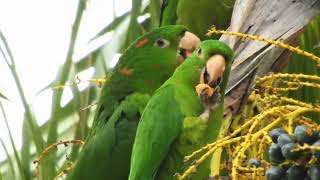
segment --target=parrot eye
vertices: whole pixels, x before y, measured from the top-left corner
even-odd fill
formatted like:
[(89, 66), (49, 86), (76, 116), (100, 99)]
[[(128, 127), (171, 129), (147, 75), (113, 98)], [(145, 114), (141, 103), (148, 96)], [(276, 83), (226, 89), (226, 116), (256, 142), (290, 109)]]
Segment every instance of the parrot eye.
[(168, 40), (162, 39), (157, 39), (154, 44), (154, 46), (161, 48), (164, 48), (169, 47), (170, 43)]
[(200, 47), (197, 51), (198, 56), (200, 56), (202, 52), (202, 49)]
[(202, 48), (198, 48), (197, 53), (198, 56), (201, 57), (202, 57)]

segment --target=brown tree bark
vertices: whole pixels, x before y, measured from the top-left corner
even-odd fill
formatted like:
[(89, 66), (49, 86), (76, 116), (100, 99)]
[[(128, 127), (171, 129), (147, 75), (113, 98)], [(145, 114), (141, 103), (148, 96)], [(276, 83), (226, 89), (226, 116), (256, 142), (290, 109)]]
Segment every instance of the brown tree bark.
[[(296, 45), (299, 35), (303, 32), (303, 28), (317, 15), (320, 13), (320, 0), (237, 0), (235, 4), (230, 26), (227, 31), (240, 32), (260, 36), (270, 39), (282, 41), (292, 45)], [(235, 57), (229, 82), (227, 86), (225, 104), (225, 113), (237, 114), (241, 108), (241, 106), (246, 100), (251, 91), (257, 76), (262, 76), (272, 72), (278, 72), (282, 70), (289, 61), (291, 52), (276, 46), (265, 43), (252, 40), (238, 38), (233, 36), (224, 35), (219, 39), (228, 43), (235, 50)]]

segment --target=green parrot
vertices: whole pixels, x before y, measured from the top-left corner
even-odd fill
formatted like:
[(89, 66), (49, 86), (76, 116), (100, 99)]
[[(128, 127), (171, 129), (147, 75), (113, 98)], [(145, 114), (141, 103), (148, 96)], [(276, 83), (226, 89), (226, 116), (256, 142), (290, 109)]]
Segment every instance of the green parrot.
[(160, 18), (160, 25), (166, 25), (177, 24), (186, 26), (190, 31), (200, 37), (200, 39), (208, 39), (205, 35), (207, 31), (210, 27), (214, 25), (220, 29), (225, 29), (229, 27), (231, 18), (233, 5), (236, 0), (223, 0), (225, 1), (217, 0), (163, 0), (161, 5)]
[(192, 34), (186, 31), (185, 27), (177, 25), (172, 26), (165, 26), (143, 35), (133, 42), (123, 54), (102, 89), (100, 97), (91, 130), (88, 136), (74, 168), (70, 173), (67, 178), (77, 180), (81, 179), (110, 180), (123, 180), (128, 179), (131, 153), (137, 127), (139, 121), (142, 113), (150, 97), (154, 92), (158, 88), (172, 75), (175, 69), (186, 57), (190, 51), (196, 48), (200, 42), (198, 38)]
[[(174, 174), (181, 171), (184, 167), (183, 160), (184, 156), (191, 152), (198, 146), (205, 143), (206, 136), (208, 115), (206, 115), (209, 107), (216, 103), (224, 88), (220, 87), (225, 85), (228, 78), (233, 57), (233, 51), (225, 43), (215, 40), (206, 40), (201, 43), (199, 48), (195, 51), (191, 57), (186, 59), (184, 63), (176, 69), (174, 73), (154, 94), (149, 101), (142, 115), (137, 131), (132, 153), (129, 180), (146, 180), (157, 179), (164, 180), (175, 179)], [(207, 86), (199, 87), (196, 92), (195, 86), (199, 83), (200, 75)], [(206, 175), (209, 175), (209, 168), (207, 168)], [(201, 95), (199, 99), (197, 92)], [(205, 67), (203, 72), (200, 71)]]
[(230, 21), (232, 13), (232, 8), (235, 0), (226, 0), (222, 1), (218, 0), (197, 0), (199, 1), (191, 0), (179, 0), (177, 7), (177, 24), (185, 25), (190, 31), (190, 32), (194, 33), (200, 37), (201, 39), (206, 38), (205, 35), (208, 29), (213, 25), (221, 29), (226, 29), (230, 25)]
[(160, 20), (159, 25), (162, 26), (174, 24), (176, 24), (177, 17), (176, 10), (177, 12), (177, 7), (179, 0), (163, 0), (161, 5), (160, 16)]

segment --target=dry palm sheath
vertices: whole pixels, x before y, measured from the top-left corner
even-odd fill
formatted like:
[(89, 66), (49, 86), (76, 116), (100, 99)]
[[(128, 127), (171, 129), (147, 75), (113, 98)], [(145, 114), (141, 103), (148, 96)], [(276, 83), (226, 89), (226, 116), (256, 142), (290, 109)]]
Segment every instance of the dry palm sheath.
[(159, 28), (140, 37), (132, 43), (120, 58), (110, 77), (103, 87), (91, 130), (75, 167), (68, 177), (68, 179), (81, 180), (81, 179), (110, 180), (128, 180), (131, 153), (138, 122), (145, 107), (150, 97), (173, 73), (175, 69), (184, 59), (190, 51), (193, 51), (200, 41), (197, 37), (190, 33), (186, 32), (186, 28), (182, 26), (167, 26)]
[[(184, 171), (186, 165), (183, 161), (184, 156), (188, 155), (193, 150), (205, 143), (207, 136), (208, 125), (212, 119), (211, 116), (206, 117), (210, 119), (204, 119), (199, 116), (205, 111), (194, 87), (198, 84), (200, 75), (207, 86), (198, 87), (197, 90), (202, 100), (211, 98), (215, 101), (216, 92), (211, 92), (218, 89), (220, 94), (224, 93), (225, 86), (229, 75), (233, 55), (233, 51), (223, 42), (215, 40), (208, 40), (202, 42), (199, 48), (195, 51), (191, 57), (186, 59), (184, 63), (178, 67), (172, 77), (168, 80), (157, 90), (148, 103), (142, 115), (138, 128), (132, 154), (129, 180), (145, 180), (158, 179), (163, 180), (176, 179), (173, 174)], [(197, 174), (191, 179), (202, 179), (209, 176), (209, 167), (207, 166), (203, 169), (198, 169)], [(210, 103), (204, 103), (206, 110)], [(201, 76), (201, 71), (205, 66), (205, 69)], [(215, 109), (212, 114), (217, 113)], [(223, 94), (219, 97), (223, 99)]]

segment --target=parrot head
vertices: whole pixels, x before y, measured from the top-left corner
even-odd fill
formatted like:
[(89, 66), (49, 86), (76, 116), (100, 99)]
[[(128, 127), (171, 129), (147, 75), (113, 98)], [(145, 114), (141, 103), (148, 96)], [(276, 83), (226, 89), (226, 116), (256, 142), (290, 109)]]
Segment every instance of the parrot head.
[(191, 56), (193, 51), (199, 46), (200, 40), (198, 37), (187, 31), (186, 27), (179, 25), (168, 25), (156, 29), (143, 35), (134, 41), (127, 49), (120, 58), (118, 63), (115, 68), (119, 71), (121, 75), (128, 79), (132, 79), (131, 86), (136, 90), (148, 91), (156, 89), (172, 75), (177, 66), (179, 66), (187, 57)]
[[(143, 56), (153, 56), (150, 60), (154, 59), (158, 59), (162, 57), (168, 57), (174, 53), (176, 57), (178, 64), (181, 64), (186, 58), (191, 56), (193, 51), (198, 47), (201, 41), (197, 36), (187, 31), (186, 27), (179, 25), (167, 25), (169, 26), (164, 26), (156, 29), (150, 32), (145, 34), (134, 41), (129, 47), (124, 54), (127, 56), (131, 56), (133, 54), (138, 54), (142, 51)], [(136, 58), (141, 58), (142, 54), (141, 56)]]
[(231, 65), (232, 64), (233, 56), (233, 52), (230, 48), (229, 46), (222, 42), (217, 40), (207, 40), (202, 42), (200, 46), (194, 53), (201, 59), (206, 61), (206, 63), (205, 67), (202, 72), (200, 78), (200, 84), (206, 84), (210, 86), (212, 88), (216, 88), (221, 82), (222, 81), (225, 69)]

